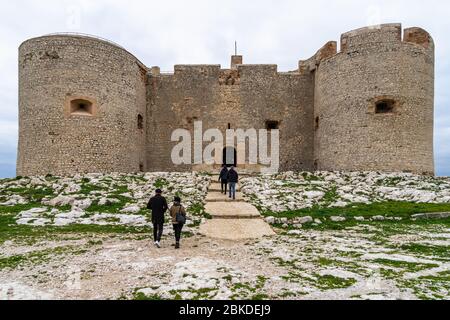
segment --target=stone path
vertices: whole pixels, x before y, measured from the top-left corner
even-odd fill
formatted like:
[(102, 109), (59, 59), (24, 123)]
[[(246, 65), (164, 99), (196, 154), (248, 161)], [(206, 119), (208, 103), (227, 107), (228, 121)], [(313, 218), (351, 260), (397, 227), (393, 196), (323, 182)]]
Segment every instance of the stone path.
[(211, 185), (209, 187), (206, 199), (205, 211), (213, 218), (200, 226), (200, 233), (208, 237), (227, 240), (239, 240), (252, 239), (275, 235), (273, 231), (267, 223), (263, 219), (256, 207), (246, 202), (239, 190), (239, 186), (237, 186), (236, 200), (230, 199), (228, 196), (221, 193), (221, 185), (217, 181), (219, 176), (213, 176)]

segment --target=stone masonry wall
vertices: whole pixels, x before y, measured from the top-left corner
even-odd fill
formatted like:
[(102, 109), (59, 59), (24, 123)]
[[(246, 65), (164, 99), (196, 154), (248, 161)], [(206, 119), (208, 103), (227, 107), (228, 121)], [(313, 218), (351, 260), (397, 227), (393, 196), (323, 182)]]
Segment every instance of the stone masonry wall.
[[(329, 41), (310, 59), (299, 62), (298, 71), (279, 73), (276, 65), (242, 65), (242, 56), (233, 56), (231, 69), (221, 69), (220, 65), (176, 65), (173, 74), (160, 74), (158, 66), (149, 70), (134, 56), (118, 45), (92, 37), (77, 35), (52, 35), (27, 40), (19, 47), (19, 136), (17, 175), (57, 174), (62, 175), (91, 172), (182, 171), (205, 169), (194, 165), (173, 165), (171, 158), (172, 148), (178, 143), (171, 141), (172, 131), (181, 128), (188, 129), (194, 137), (194, 122), (203, 121), (203, 131), (218, 127), (224, 136), (227, 129), (264, 129), (267, 121), (278, 121), (280, 132), (280, 170), (350, 170), (408, 171), (433, 175), (434, 42), (430, 35), (421, 28), (405, 28), (403, 37), (400, 23), (349, 31), (341, 36), (339, 53), (337, 41)], [(88, 112), (74, 112), (75, 101), (89, 101)], [(389, 101), (389, 112), (377, 112), (379, 102)]]
[(149, 105), (147, 117), (151, 122), (148, 133), (147, 156), (147, 167), (154, 171), (171, 170), (191, 170), (193, 166), (174, 166), (170, 158), (172, 147), (178, 143), (170, 141), (172, 131), (178, 128), (188, 129), (193, 137), (194, 121), (203, 121), (203, 129), (219, 128), (224, 136), (229, 123), (232, 129), (265, 129), (267, 120), (280, 121), (280, 163), (282, 169), (311, 170), (313, 151), (313, 84), (311, 74), (302, 75), (298, 73), (278, 73), (276, 65), (238, 65), (236, 70), (221, 70), (219, 65), (180, 65), (175, 67), (174, 75), (161, 75), (151, 76), (149, 82)]
[[(145, 83), (146, 68), (133, 56), (123, 49), (104, 41), (88, 37), (78, 36), (45, 36), (29, 40), (22, 44), (19, 50), (19, 145), (17, 167), (17, 175), (55, 174), (68, 175), (80, 172), (135, 172), (140, 170), (140, 163), (144, 163), (145, 128), (138, 131), (137, 124), (138, 114), (145, 115), (146, 88)], [(93, 116), (81, 115), (70, 115), (70, 100), (82, 98), (94, 103), (94, 110)]]
[[(434, 45), (431, 38), (425, 31), (416, 28), (406, 29), (404, 42), (401, 36), (401, 24), (390, 24), (375, 28), (364, 28), (344, 34), (341, 40), (341, 52), (321, 62), (316, 71), (315, 94), (315, 118), (318, 124), (315, 133), (315, 158), (318, 170), (360, 170), (405, 171), (430, 174), (434, 174), (433, 152)], [(392, 113), (375, 113), (375, 102), (386, 99), (396, 102)]]

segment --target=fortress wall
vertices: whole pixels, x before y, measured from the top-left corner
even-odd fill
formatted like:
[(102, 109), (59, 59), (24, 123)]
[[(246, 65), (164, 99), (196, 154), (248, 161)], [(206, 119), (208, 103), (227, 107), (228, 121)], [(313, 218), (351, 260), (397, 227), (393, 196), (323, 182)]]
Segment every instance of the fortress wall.
[[(319, 170), (359, 170), (408, 171), (430, 174), (434, 173), (433, 154), (434, 46), (431, 37), (424, 31), (418, 28), (406, 29), (403, 42), (401, 38), (401, 24), (390, 24), (375, 28), (365, 28), (342, 34), (341, 52), (322, 61), (316, 70), (315, 93), (315, 112), (314, 116), (318, 123), (315, 133), (315, 157)], [(392, 112), (376, 113), (376, 103), (383, 100), (393, 101)]]
[(266, 120), (280, 121), (280, 162), (283, 170), (307, 170), (312, 168), (313, 143), (312, 129), (313, 99), (313, 84), (311, 74), (301, 75), (297, 73), (278, 74), (276, 65), (237, 65), (237, 69), (223, 70), (218, 65), (176, 66), (174, 75), (150, 76), (148, 117), (152, 122), (149, 126), (147, 151), (148, 167), (153, 171), (176, 170), (190, 170), (192, 166), (173, 166), (170, 157), (171, 151), (176, 142), (169, 142), (173, 129), (182, 128), (189, 130), (193, 137), (194, 121), (198, 120), (203, 122), (203, 129), (219, 128), (224, 135), (229, 123), (232, 129), (263, 129), (266, 125)]
[(96, 172), (177, 171), (198, 170), (197, 166), (172, 164), (171, 151), (178, 142), (170, 142), (174, 129), (185, 128), (194, 136), (194, 122), (203, 121), (203, 131), (217, 127), (224, 135), (229, 125), (233, 129), (265, 129), (268, 121), (276, 122), (280, 130), (280, 170), (357, 170), (408, 171), (430, 174), (434, 173), (433, 152), (434, 43), (430, 35), (421, 28), (404, 29), (403, 40), (401, 24), (389, 24), (350, 31), (342, 35), (339, 53), (337, 41), (327, 42), (311, 59), (300, 61), (298, 71), (279, 73), (276, 65), (242, 65), (242, 57), (233, 57), (231, 69), (221, 69), (220, 65), (176, 65), (173, 74), (161, 74), (157, 66), (149, 71), (138, 59), (118, 45), (93, 37), (77, 35), (52, 35), (28, 40), (19, 47), (19, 136), (17, 175), (55, 174), (69, 175), (79, 172)]
[[(144, 161), (145, 123), (141, 131), (137, 126), (138, 113), (145, 115), (146, 102), (145, 67), (132, 55), (118, 46), (98, 39), (84, 36), (55, 35), (32, 39), (23, 43), (19, 50), (19, 142), (17, 175), (53, 174), (68, 175), (80, 172), (134, 172), (140, 170), (140, 163)], [(92, 103), (91, 114), (71, 114), (71, 100), (81, 99)], [(80, 104), (81, 111), (85, 110), (84, 105)]]

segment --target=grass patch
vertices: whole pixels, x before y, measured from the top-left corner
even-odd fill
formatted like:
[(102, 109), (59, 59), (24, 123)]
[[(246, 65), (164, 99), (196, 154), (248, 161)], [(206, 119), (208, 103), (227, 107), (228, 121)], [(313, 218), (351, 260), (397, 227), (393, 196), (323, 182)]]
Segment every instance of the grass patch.
[(113, 203), (107, 203), (103, 205), (98, 205), (98, 201), (94, 201), (89, 208), (88, 208), (84, 211), (88, 212), (95, 213), (93, 212), (106, 213), (117, 213), (131, 200), (128, 198), (123, 196), (117, 195), (113, 197), (121, 202)]
[(147, 301), (152, 300), (163, 300), (163, 298), (157, 294), (153, 294), (148, 296), (141, 292), (135, 292), (133, 295), (133, 300)]
[(104, 226), (100, 225), (72, 225), (57, 227), (58, 226), (35, 227), (37, 226), (20, 225), (16, 224), (15, 219), (17, 212), (33, 208), (33, 205), (29, 204), (30, 205), (23, 205), (14, 207), (15, 214), (0, 214), (0, 244), (1, 244), (8, 240), (21, 241), (31, 244), (41, 239), (51, 239), (62, 235), (71, 234), (80, 234), (84, 235), (91, 234), (146, 234), (150, 232), (150, 227), (135, 227), (116, 225), (117, 226), (109, 225)]
[(357, 280), (352, 278), (342, 278), (331, 275), (321, 275), (315, 274), (314, 276), (318, 279), (315, 283), (318, 288), (325, 290), (332, 289), (347, 288), (351, 286), (357, 282)]
[[(311, 216), (314, 218), (320, 218), (334, 216), (344, 216), (349, 218), (358, 216), (369, 217), (380, 215), (390, 217), (398, 217), (409, 218), (411, 215), (419, 213), (446, 212), (450, 212), (450, 203), (437, 204), (431, 203), (418, 203), (394, 201), (388, 201), (369, 204), (352, 204), (343, 208), (326, 208), (315, 206), (312, 208), (276, 213), (268, 211), (262, 213), (266, 216), (284, 217), (291, 218), (306, 216)], [(333, 198), (333, 193), (331, 190), (328, 198)]]
[(421, 244), (415, 243), (409, 243), (411, 244), (407, 244), (400, 246), (401, 249), (409, 252), (416, 253), (421, 255), (430, 256), (436, 256), (444, 258), (450, 259), (450, 247), (446, 246), (428, 245)]
[(173, 296), (174, 301), (175, 300), (182, 300), (182, 294), (184, 293), (188, 293), (192, 294), (190, 300), (206, 300), (214, 298), (215, 295), (218, 289), (214, 288), (199, 288), (201, 289), (180, 290), (172, 290), (168, 292)]
[(157, 189), (162, 189), (170, 184), (169, 183), (165, 178), (159, 178), (155, 181), (154, 186)]
[(378, 258), (380, 259), (376, 259), (372, 260), (372, 262), (398, 269), (402, 269), (406, 272), (417, 272), (426, 269), (438, 267), (438, 265), (436, 264), (430, 264), (418, 263), (402, 261), (393, 260)]
[(30, 188), (20, 187), (18, 188), (11, 188), (7, 189), (2, 192), (2, 195), (6, 195), (13, 194), (22, 196), (25, 199), (30, 202), (41, 202), (43, 198), (54, 195), (54, 192), (52, 188), (44, 187), (39, 188), (35, 187)]
[(37, 264), (48, 262), (51, 258), (55, 256), (69, 253), (72, 254), (82, 254), (86, 252), (85, 250), (81, 250), (73, 246), (67, 246), (63, 247), (60, 247), (38, 251), (25, 254), (21, 255), (15, 255), (8, 257), (4, 258), (0, 258), (0, 269), (13, 269), (17, 267), (26, 263)]

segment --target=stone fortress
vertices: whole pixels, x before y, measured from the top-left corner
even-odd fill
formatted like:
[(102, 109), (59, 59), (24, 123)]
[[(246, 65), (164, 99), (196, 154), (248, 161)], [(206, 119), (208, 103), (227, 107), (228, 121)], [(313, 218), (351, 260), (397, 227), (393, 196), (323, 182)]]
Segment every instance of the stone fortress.
[[(280, 170), (316, 170), (345, 171), (364, 170), (412, 172), (422, 174), (434, 174), (433, 146), (434, 72), (434, 44), (430, 35), (422, 29), (414, 27), (403, 30), (400, 24), (385, 24), (375, 27), (368, 27), (345, 33), (341, 36), (339, 51), (337, 41), (327, 42), (311, 59), (299, 61), (298, 70), (278, 73), (276, 65), (245, 65), (241, 56), (232, 56), (230, 69), (221, 69), (221, 65), (175, 65), (173, 73), (161, 73), (158, 67), (148, 68), (127, 50), (111, 42), (94, 37), (74, 34), (54, 34), (27, 40), (19, 47), (19, 136), (17, 174), (22, 176), (51, 174), (64, 175), (92, 172), (186, 171), (208, 168), (191, 165), (174, 165), (171, 160), (171, 150), (178, 143), (170, 141), (174, 129), (183, 128), (194, 132), (194, 121), (203, 121), (203, 128), (218, 128), (224, 132), (230, 128), (280, 129)], [(258, 171), (258, 166), (247, 166), (245, 170)]]

